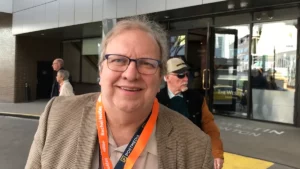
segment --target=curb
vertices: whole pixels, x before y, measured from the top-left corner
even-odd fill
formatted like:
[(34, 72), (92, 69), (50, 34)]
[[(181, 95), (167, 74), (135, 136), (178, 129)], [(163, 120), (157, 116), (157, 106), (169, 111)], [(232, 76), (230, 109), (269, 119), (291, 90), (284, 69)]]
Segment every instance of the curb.
[(29, 114), (19, 113), (5, 112), (4, 112), (0, 112), (0, 116), (5, 116), (16, 117), (20, 118), (33, 119), (37, 119), (37, 120), (41, 117), (38, 115)]

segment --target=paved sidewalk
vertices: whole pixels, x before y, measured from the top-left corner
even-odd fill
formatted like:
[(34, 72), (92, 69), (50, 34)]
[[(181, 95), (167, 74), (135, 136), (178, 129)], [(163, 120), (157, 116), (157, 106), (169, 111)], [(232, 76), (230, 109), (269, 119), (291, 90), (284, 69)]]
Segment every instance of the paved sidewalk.
[[(279, 169), (300, 169), (300, 129), (292, 126), (271, 123), (261, 122), (250, 120), (235, 118), (220, 116), (215, 115), (215, 120), (220, 129), (225, 151), (227, 152), (225, 155), (225, 162), (224, 169)], [(0, 103), (0, 115), (24, 117), (34, 118), (38, 119), (39, 115), (43, 112), (48, 100), (38, 100), (38, 101), (27, 103)]]
[(293, 126), (278, 124), (242, 119), (220, 116), (215, 116), (215, 120), (217, 124), (220, 129), (225, 151), (245, 156), (263, 160), (273, 162), (277, 164), (277, 166), (272, 166), (271, 169), (300, 168), (300, 129)]
[(4, 115), (21, 117), (34, 118), (38, 118), (41, 113), (43, 112), (46, 105), (49, 100), (37, 100), (37, 101), (25, 103), (0, 103), (0, 115)]

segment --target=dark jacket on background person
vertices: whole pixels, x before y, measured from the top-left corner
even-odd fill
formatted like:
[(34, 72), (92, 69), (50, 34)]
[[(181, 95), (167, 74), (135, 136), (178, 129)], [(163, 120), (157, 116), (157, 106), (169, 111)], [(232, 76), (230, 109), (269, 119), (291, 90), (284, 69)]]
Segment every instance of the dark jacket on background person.
[[(217, 126), (214, 121), (214, 118), (211, 112), (210, 112), (205, 100), (202, 96), (201, 92), (196, 90), (190, 90), (190, 89), (182, 93), (184, 102), (186, 103), (187, 113), (189, 114), (188, 117), (189, 119), (211, 137), (212, 147), (212, 151), (214, 158), (224, 158), (223, 153), (224, 153), (223, 149), (223, 145), (222, 142), (220, 138), (220, 132)], [(171, 105), (171, 100), (168, 94), (168, 88), (166, 87), (162, 89), (161, 89), (157, 96), (158, 101), (169, 108), (174, 110)], [(181, 104), (177, 106), (181, 106), (183, 105)], [(182, 106), (181, 110), (183, 110)]]
[[(188, 114), (189, 117), (185, 116), (188, 118), (195, 124), (199, 127), (202, 128), (202, 123), (201, 125), (202, 117), (202, 113), (201, 106), (198, 105), (201, 105), (203, 102), (203, 96), (202, 98), (201, 94), (197, 93), (194, 94), (195, 91), (191, 90), (187, 90), (187, 91), (182, 93), (184, 100), (186, 103)], [(172, 109), (171, 106), (171, 100), (169, 97), (168, 92), (168, 88), (166, 87), (162, 89), (161, 90), (157, 95), (157, 98), (160, 103)], [(177, 110), (179, 109), (174, 109)]]
[[(56, 79), (57, 73), (59, 70), (58, 71), (54, 71), (54, 78), (52, 86), (51, 94), (50, 97), (52, 98), (56, 96), (59, 96), (59, 92), (60, 86)], [(72, 81), (72, 77), (70, 73), (69, 77), (69, 81), (72, 86), (73, 86), (73, 91), (74, 89), (74, 87)], [(64, 70), (66, 69), (62, 67), (60, 70)]]

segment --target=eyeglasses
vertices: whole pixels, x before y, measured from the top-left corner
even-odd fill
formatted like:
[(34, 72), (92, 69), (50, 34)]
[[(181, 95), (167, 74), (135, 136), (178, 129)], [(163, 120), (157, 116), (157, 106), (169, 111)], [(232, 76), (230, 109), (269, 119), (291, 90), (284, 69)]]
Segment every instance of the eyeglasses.
[(126, 56), (121, 55), (117, 54), (106, 54), (105, 57), (107, 61), (107, 65), (109, 69), (115, 71), (119, 72), (123, 72), (127, 70), (128, 66), (129, 66), (131, 61), (135, 62), (136, 64), (137, 71), (142, 74), (149, 75), (155, 74), (157, 70), (160, 66), (161, 65), (161, 61), (149, 58), (144, 58), (132, 59)]
[(172, 75), (176, 76), (180, 79), (182, 79), (186, 76), (187, 78), (189, 76), (189, 72), (185, 72), (183, 73), (179, 73), (175, 74), (177, 73), (172, 73)]

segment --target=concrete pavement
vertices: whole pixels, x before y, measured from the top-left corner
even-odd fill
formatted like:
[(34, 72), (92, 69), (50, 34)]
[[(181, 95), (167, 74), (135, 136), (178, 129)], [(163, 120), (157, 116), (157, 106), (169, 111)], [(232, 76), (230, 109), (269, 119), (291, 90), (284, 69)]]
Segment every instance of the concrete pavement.
[(253, 157), (258, 159), (262, 159), (268, 161), (288, 167), (296, 168), (300, 168), (300, 128), (295, 127), (286, 125), (270, 123), (241, 119), (219, 116), (215, 116), (216, 123), (217, 123), (221, 131), (221, 136), (224, 143), (224, 149), (228, 152), (238, 154), (249, 157)]
[(42, 113), (46, 105), (49, 100), (45, 100), (47, 99), (43, 100), (39, 100), (31, 102), (23, 103), (0, 103), (0, 112), (16, 113), (21, 114), (39, 115)]
[(0, 169), (21, 169), (25, 166), (33, 138), (35, 132), (38, 125), (38, 121), (37, 120), (21, 118), (10, 117), (4, 116), (0, 116), (0, 152)]

